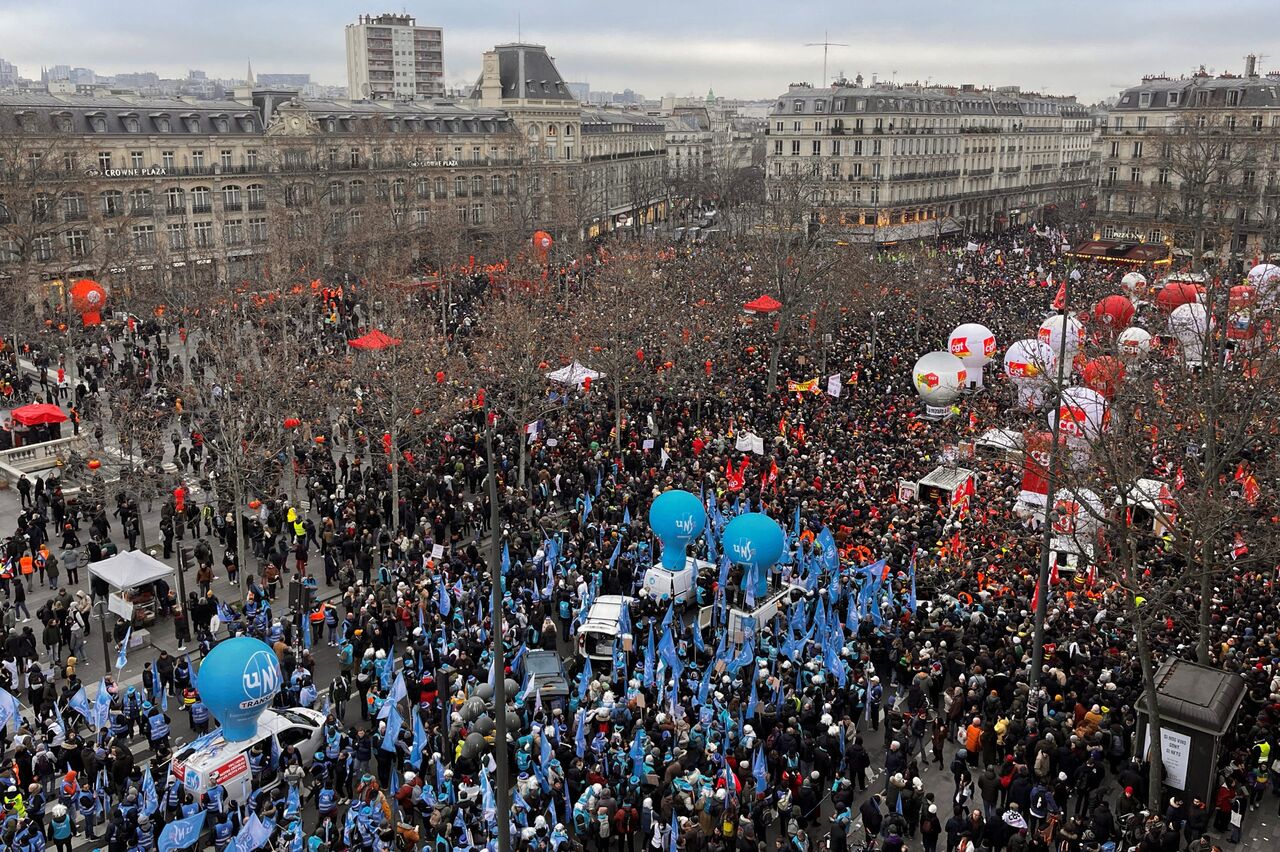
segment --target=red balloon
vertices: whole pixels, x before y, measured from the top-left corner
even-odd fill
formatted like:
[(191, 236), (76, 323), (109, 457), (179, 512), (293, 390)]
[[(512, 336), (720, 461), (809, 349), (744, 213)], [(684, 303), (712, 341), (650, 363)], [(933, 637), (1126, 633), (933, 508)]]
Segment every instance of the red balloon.
[(1129, 326), (1135, 313), (1135, 309), (1131, 301), (1123, 295), (1111, 295), (1102, 299), (1093, 307), (1093, 320), (1114, 334)]
[(1204, 289), (1189, 282), (1172, 282), (1167, 284), (1160, 290), (1156, 300), (1160, 308), (1166, 312), (1171, 312), (1182, 305), (1196, 302)]
[(1082, 371), (1082, 375), (1085, 385), (1108, 398), (1112, 398), (1116, 393), (1125, 374), (1125, 367), (1119, 359), (1111, 356), (1101, 356), (1086, 363)]
[(1231, 288), (1229, 292), (1229, 307), (1232, 309), (1238, 309), (1251, 307), (1256, 299), (1256, 288), (1246, 285), (1239, 285)]

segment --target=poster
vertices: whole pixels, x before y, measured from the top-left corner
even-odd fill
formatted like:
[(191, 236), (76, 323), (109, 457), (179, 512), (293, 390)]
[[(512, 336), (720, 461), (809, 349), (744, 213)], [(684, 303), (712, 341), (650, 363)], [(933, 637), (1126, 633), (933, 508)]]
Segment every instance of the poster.
[[(1191, 749), (1191, 736), (1163, 727), (1161, 731), (1162, 748), (1161, 752), (1164, 774), (1164, 783), (1175, 789), (1184, 791)], [(1149, 726), (1146, 730), (1143, 753), (1149, 753), (1151, 743)]]

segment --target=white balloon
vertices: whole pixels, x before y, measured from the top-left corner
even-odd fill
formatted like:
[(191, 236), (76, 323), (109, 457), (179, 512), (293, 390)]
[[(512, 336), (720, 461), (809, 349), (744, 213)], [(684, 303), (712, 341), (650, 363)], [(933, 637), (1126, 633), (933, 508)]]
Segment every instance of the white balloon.
[(1260, 287), (1268, 285), (1280, 284), (1280, 266), (1268, 263), (1255, 265), (1249, 272), (1248, 277), (1249, 284), (1255, 287)]
[(948, 352), (936, 351), (927, 353), (918, 360), (913, 368), (912, 375), (913, 384), (921, 398), (926, 404), (936, 406), (946, 406), (956, 399), (965, 385), (967, 378), (967, 371), (962, 361)]
[(1153, 347), (1153, 339), (1150, 333), (1140, 327), (1132, 326), (1122, 331), (1117, 337), (1117, 345), (1119, 352), (1122, 356), (1137, 356), (1147, 354)]
[(1084, 343), (1084, 327), (1075, 317), (1061, 314), (1054, 314), (1045, 320), (1038, 329), (1038, 339), (1049, 346), (1055, 358), (1062, 349), (1064, 325), (1066, 329), (1065, 358), (1069, 363)]
[(1088, 534), (1098, 529), (1104, 508), (1101, 498), (1094, 491), (1084, 488), (1063, 489), (1056, 492), (1053, 521), (1053, 532), (1058, 535), (1069, 536), (1079, 533)]
[(1189, 363), (1196, 364), (1201, 363), (1205, 339), (1210, 323), (1207, 311), (1204, 305), (1197, 302), (1180, 305), (1170, 315), (1168, 323), (1170, 332), (1174, 335), (1182, 348), (1185, 360)]
[[(1094, 440), (1106, 427), (1109, 417), (1107, 401), (1099, 392), (1087, 387), (1073, 386), (1062, 391), (1059, 410), (1057, 414), (1059, 432), (1069, 439)], [(1055, 412), (1051, 410), (1047, 414), (1049, 426), (1052, 431), (1055, 424)]]
[(1004, 357), (1005, 374), (1017, 385), (1041, 384), (1048, 381), (1048, 374), (1054, 363), (1053, 353), (1049, 346), (1039, 340), (1030, 338), (1017, 341), (1010, 345)]
[(1129, 272), (1121, 280), (1122, 287), (1130, 297), (1137, 295), (1146, 288), (1148, 283), (1146, 278), (1141, 273), (1135, 272)]
[(996, 349), (996, 342), (993, 332), (987, 327), (977, 323), (967, 323), (959, 326), (951, 332), (948, 338), (948, 350), (965, 364), (968, 374), (968, 382), (972, 388), (983, 388), (983, 367), (991, 361)]

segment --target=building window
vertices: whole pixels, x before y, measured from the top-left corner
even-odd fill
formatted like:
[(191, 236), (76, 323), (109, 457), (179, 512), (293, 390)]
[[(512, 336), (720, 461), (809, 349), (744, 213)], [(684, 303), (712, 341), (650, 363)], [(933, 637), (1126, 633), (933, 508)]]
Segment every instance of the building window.
[(1137, 126), (1139, 130), (1145, 130), (1147, 127), (1147, 116), (1139, 116), (1137, 120)]
[(1144, 108), (1150, 106), (1151, 100), (1151, 92), (1144, 92), (1139, 94), (1139, 106)]
[(142, 189), (135, 189), (130, 191), (130, 208), (133, 213), (138, 214), (149, 214), (152, 209), (152, 194), (150, 190)]
[(1168, 107), (1178, 107), (1180, 93), (1175, 91), (1168, 92)]
[(478, 195), (483, 192), (483, 176), (472, 176), (471, 183), (471, 189), (472, 193)]
[(1114, 120), (1114, 128), (1118, 131), (1122, 130), (1124, 126), (1124, 116), (1116, 116)]
[(1170, 169), (1166, 167), (1158, 169), (1157, 182), (1160, 185), (1164, 186), (1169, 184)]
[(155, 230), (153, 225), (149, 224), (137, 224), (132, 226), (133, 243), (135, 251), (144, 252), (153, 250), (155, 246)]
[(778, 156), (783, 155), (783, 141), (779, 139), (780, 140), (774, 140), (774, 154)]
[(852, 168), (851, 175), (855, 177), (862, 177), (862, 162), (854, 162)]
[(211, 222), (195, 222), (193, 226), (194, 236), (194, 245), (198, 248), (210, 248), (213, 244), (213, 226)]
[(831, 145), (831, 152), (832, 156), (839, 156), (841, 153), (841, 140), (832, 140)]
[(490, 182), (491, 188), (491, 194), (496, 195), (500, 195), (502, 192), (502, 181), (501, 176), (493, 175)]
[(247, 168), (252, 169), (256, 169), (258, 166), (258, 153), (257, 149), (247, 149), (245, 152), (245, 159)]
[(466, 178), (459, 176), (454, 179), (454, 194), (457, 196), (465, 196), (466, 190)]
[(821, 156), (821, 140), (812, 140), (811, 147), (811, 156)]
[(70, 257), (74, 259), (82, 259), (88, 256), (89, 252), (89, 245), (88, 232), (80, 229), (68, 231), (65, 235), (65, 242)]
[(225, 243), (229, 246), (238, 246), (243, 244), (244, 240), (244, 231), (243, 220), (227, 220), (224, 226), (224, 237)]
[(248, 234), (250, 242), (256, 245), (266, 243), (267, 239), (267, 223), (265, 218), (254, 218), (248, 220)]
[(211, 193), (208, 187), (196, 187), (191, 190), (192, 206), (192, 212), (196, 214), (207, 213), (212, 211)]
[(263, 185), (256, 184), (247, 186), (246, 193), (248, 206), (250, 210), (265, 209), (265, 189)]
[(173, 169), (175, 166), (175, 160), (174, 151), (171, 150), (161, 151), (161, 164), (164, 169), (169, 170)]
[(123, 211), (123, 196), (121, 192), (114, 190), (107, 190), (100, 193), (100, 206), (101, 212), (104, 217), (112, 217), (119, 216)]
[(1237, 128), (1237, 117), (1233, 115), (1227, 118), (1227, 129), (1234, 132)]
[(360, 166), (361, 155), (359, 149), (354, 147), (349, 150), (348, 165), (352, 168), (356, 168)]
[(793, 112), (798, 113), (802, 113), (804, 110), (804, 101), (801, 99), (797, 99), (793, 101)]
[(143, 151), (130, 151), (130, 167), (136, 169), (140, 169), (144, 167), (144, 160)]
[(1251, 169), (1243, 171), (1242, 178), (1242, 185), (1247, 188), (1250, 188), (1254, 186), (1256, 178), (1256, 172)]
[(467, 209), (466, 205), (460, 205), (456, 207), (456, 211), (459, 223), (465, 225), (467, 224)]
[(800, 152), (801, 141), (797, 139), (798, 140), (792, 140), (791, 153), (794, 157), (800, 155), (801, 151)]
[(784, 131), (784, 121), (777, 121), (776, 123), (775, 130), (780, 133)]
[(104, 171), (112, 169), (112, 154), (108, 151), (104, 151), (97, 154), (98, 166), (99, 169)]
[(36, 237), (32, 241), (32, 250), (35, 260), (44, 262), (51, 261), (54, 255), (52, 239), (47, 236)]
[(483, 213), (484, 205), (481, 203), (476, 203), (472, 205), (471, 212), (471, 223), (476, 225), (483, 223)]
[(205, 153), (202, 151), (193, 151), (191, 155), (192, 159), (192, 168), (202, 172), (205, 167)]
[(223, 187), (222, 191), (224, 208), (230, 210), (239, 210), (241, 207), (241, 191), (239, 186), (232, 185)]
[(1118, 158), (1120, 149), (1120, 142), (1116, 141), (1112, 141), (1110, 144), (1110, 158)]
[(1132, 146), (1132, 158), (1137, 159), (1142, 157), (1143, 147), (1143, 143), (1140, 141), (1135, 141)]
[(230, 170), (233, 166), (233, 151), (225, 148), (220, 151), (220, 164), (223, 170)]
[(1118, 168), (1115, 166), (1109, 166), (1107, 172), (1106, 185), (1110, 186), (1116, 183), (1118, 176)]
[(820, 100), (814, 102), (815, 112), (822, 113), (825, 111), (825, 102)]
[(1240, 101), (1240, 90), (1230, 90), (1227, 92), (1226, 105), (1229, 107), (1234, 107), (1239, 105)]
[(169, 247), (171, 251), (180, 251), (185, 249), (187, 245), (185, 224), (179, 223), (169, 223), (166, 228), (166, 234)]
[(430, 221), (429, 214), (429, 209), (425, 208), (417, 208), (414, 213), (415, 217), (415, 224), (421, 226), (428, 226)]

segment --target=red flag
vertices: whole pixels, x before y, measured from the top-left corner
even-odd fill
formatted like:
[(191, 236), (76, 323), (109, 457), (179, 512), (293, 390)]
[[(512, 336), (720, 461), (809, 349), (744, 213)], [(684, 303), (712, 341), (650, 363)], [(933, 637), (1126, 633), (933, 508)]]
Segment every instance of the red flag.
[(1050, 586), (1057, 586), (1060, 582), (1059, 567), (1056, 558), (1052, 564), (1049, 579)]
[(1178, 466), (1175, 478), (1175, 490), (1182, 490), (1185, 486), (1185, 478), (1182, 466)]
[(1054, 298), (1052, 308), (1061, 312), (1066, 309), (1066, 278), (1059, 285), (1057, 292)]
[(1031, 610), (1034, 614), (1038, 609), (1041, 592), (1041, 590), (1038, 578), (1031, 603)]
[(1251, 506), (1257, 503), (1260, 496), (1260, 487), (1255, 477), (1251, 474), (1245, 478), (1243, 485), (1243, 494), (1244, 498)]
[(1237, 531), (1234, 535), (1232, 554), (1232, 559), (1237, 560), (1248, 554), (1248, 547), (1241, 533)]

